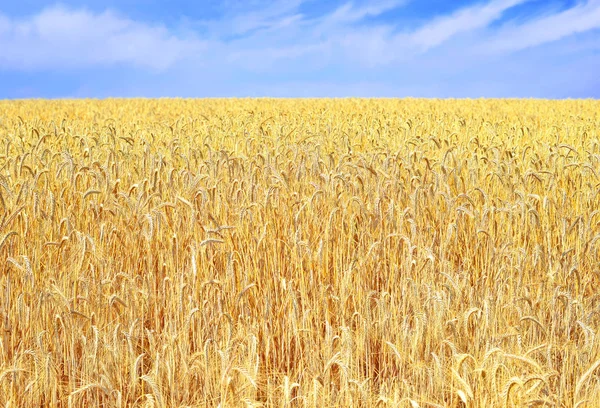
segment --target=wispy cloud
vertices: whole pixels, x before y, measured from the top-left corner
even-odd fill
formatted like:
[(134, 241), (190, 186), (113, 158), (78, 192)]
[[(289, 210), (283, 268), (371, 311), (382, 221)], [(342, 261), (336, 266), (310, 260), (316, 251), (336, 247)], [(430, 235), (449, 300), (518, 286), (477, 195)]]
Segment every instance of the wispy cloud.
[(346, 3), (338, 8), (330, 14), (325, 16), (322, 20), (324, 26), (348, 24), (359, 22), (368, 17), (378, 16), (386, 12), (397, 8), (406, 3), (406, 1), (398, 0), (391, 0), (387, 1), (375, 1), (365, 5), (357, 6), (352, 3)]
[(530, 0), (495, 0), (485, 4), (477, 5), (459, 10), (452, 15), (440, 18), (429, 23), (409, 35), (411, 43), (416, 45), (424, 50), (440, 45), (454, 36), (458, 34), (484, 28), (500, 18), (506, 10)]
[(204, 21), (199, 23), (205, 27), (211, 38), (223, 40), (232, 37), (237, 37), (247, 34), (251, 35), (264, 30), (282, 29), (286, 27), (291, 23), (299, 21), (302, 17), (299, 13), (299, 8), (306, 0), (277, 0), (263, 4), (261, 2), (253, 8), (249, 10), (245, 8), (234, 7), (219, 18), (214, 20)]
[(494, 53), (515, 51), (537, 46), (562, 39), (568, 36), (600, 28), (600, 1), (594, 0), (585, 3), (581, 3), (569, 9), (553, 14), (544, 15), (519, 25), (507, 24), (497, 32), (493, 36), (485, 45), (488, 51)]

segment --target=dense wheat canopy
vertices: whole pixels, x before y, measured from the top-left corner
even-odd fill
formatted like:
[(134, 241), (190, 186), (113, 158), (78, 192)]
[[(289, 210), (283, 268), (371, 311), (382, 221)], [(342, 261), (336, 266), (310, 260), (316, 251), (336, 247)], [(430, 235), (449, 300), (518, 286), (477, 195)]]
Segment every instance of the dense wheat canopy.
[(0, 406), (219, 406), (559, 407), (600, 407), (600, 253), (600, 101), (454, 100), (263, 100), (0, 101)]

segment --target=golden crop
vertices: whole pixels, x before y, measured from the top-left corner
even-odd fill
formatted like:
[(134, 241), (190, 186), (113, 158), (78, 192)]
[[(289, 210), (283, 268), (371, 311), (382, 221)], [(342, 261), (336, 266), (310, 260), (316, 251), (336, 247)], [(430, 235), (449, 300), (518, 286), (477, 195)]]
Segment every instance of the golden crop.
[(109, 100), (101, 101), (0, 101), (0, 406), (241, 406), (522, 407), (600, 407), (600, 184), (600, 101), (466, 100)]

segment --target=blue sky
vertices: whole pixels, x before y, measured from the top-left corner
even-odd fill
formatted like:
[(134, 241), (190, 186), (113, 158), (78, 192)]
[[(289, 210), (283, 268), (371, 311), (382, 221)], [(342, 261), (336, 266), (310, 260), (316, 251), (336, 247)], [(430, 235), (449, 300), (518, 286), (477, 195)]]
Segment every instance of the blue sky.
[(350, 96), (385, 97), (491, 97), (600, 98), (600, 0), (375, 0), (371, 1), (261, 0), (143, 0), (65, 0), (57, 3), (38, 0), (0, 1), (0, 98), (61, 97), (245, 97), (263, 96), (286, 97), (346, 97)]

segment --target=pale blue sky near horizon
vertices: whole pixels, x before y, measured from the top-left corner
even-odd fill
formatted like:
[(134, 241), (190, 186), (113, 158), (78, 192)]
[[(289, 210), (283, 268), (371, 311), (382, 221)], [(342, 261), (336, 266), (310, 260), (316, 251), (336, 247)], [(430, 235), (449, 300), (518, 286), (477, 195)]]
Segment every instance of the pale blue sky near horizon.
[(526, 98), (600, 98), (600, 0), (381, 0), (327, 1), (305, 0), (199, 0), (64, 0), (57, 2), (38, 0), (0, 1), (0, 99), (27, 98), (184, 97), (425, 97), (448, 98), (511, 97)]

